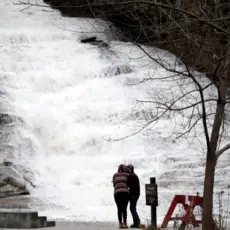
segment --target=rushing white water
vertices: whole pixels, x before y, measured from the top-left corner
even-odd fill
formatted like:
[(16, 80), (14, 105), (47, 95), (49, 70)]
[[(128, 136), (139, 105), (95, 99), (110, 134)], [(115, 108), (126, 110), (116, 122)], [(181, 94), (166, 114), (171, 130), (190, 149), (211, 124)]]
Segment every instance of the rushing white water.
[[(133, 79), (142, 79), (148, 76), (149, 70), (143, 57), (143, 53), (130, 44), (110, 41), (111, 50), (80, 43), (79, 39), (82, 35), (81, 31), (86, 35), (90, 32), (96, 33), (99, 38), (110, 40), (107, 35), (95, 32), (104, 30), (104, 25), (93, 20), (70, 18), (62, 18), (59, 13), (48, 8), (27, 7), (20, 5), (14, 5), (10, 0), (0, 0), (0, 51), (1, 55), (0, 74), (3, 94), (1, 98), (1, 109), (6, 113), (17, 118), (13, 125), (4, 127), (4, 137), (1, 141), (1, 151), (9, 158), (25, 166), (33, 173), (32, 177), (37, 188), (31, 190), (31, 206), (53, 218), (70, 219), (91, 221), (96, 220), (116, 221), (116, 209), (113, 198), (113, 190), (111, 182), (112, 176), (120, 163), (133, 163), (141, 180), (142, 192), (138, 207), (143, 222), (149, 217), (149, 207), (145, 206), (144, 184), (149, 182), (149, 177), (156, 176), (159, 181), (159, 216), (163, 217), (174, 193), (196, 194), (197, 190), (201, 193), (203, 167), (200, 153), (202, 149), (194, 144), (189, 146), (186, 140), (175, 142), (163, 139), (171, 128), (169, 120), (165, 119), (152, 128), (151, 132), (145, 131), (122, 141), (110, 142), (105, 139), (122, 137), (137, 129), (135, 120), (139, 120), (148, 113), (149, 108), (138, 108), (134, 117), (129, 115), (134, 108), (133, 97), (142, 98), (149, 86), (130, 86), (126, 84)], [(226, 183), (226, 178), (222, 178), (221, 172), (218, 181), (221, 189)], [(154, 74), (167, 74), (165, 70), (158, 67)], [(228, 174), (230, 162), (227, 162), (224, 171)], [(160, 87), (156, 84), (150, 88)]]

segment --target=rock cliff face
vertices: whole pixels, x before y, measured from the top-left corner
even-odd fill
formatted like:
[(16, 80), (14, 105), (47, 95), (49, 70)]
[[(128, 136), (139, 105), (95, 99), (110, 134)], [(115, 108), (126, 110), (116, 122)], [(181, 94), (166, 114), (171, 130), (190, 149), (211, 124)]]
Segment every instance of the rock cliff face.
[(24, 176), (19, 173), (16, 169), (14, 164), (13, 163), (5, 159), (1, 161), (0, 166), (0, 197), (5, 197), (15, 195), (26, 195), (30, 194), (28, 188), (27, 184), (28, 182)]
[(168, 50), (177, 56), (187, 65), (201, 72), (206, 73), (209, 78), (215, 77), (215, 71), (219, 64), (218, 61), (224, 54), (229, 35), (223, 31), (229, 31), (230, 25), (229, 15), (230, 9), (230, 3), (223, 0), (218, 1), (186, 0), (182, 1), (174, 0), (163, 0), (156, 3), (155, 1), (134, 1), (112, 0), (44, 0), (44, 2), (49, 4), (54, 8), (60, 10), (63, 16), (74, 17), (96, 17), (105, 19), (111, 22), (122, 31), (121, 40), (136, 42)]

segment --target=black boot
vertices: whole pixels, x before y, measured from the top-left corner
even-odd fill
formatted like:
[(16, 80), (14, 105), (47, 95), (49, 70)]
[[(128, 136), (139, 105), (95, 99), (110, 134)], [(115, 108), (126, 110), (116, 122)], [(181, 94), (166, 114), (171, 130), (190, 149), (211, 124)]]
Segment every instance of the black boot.
[(139, 225), (135, 224), (134, 224), (129, 227), (131, 228), (139, 228)]

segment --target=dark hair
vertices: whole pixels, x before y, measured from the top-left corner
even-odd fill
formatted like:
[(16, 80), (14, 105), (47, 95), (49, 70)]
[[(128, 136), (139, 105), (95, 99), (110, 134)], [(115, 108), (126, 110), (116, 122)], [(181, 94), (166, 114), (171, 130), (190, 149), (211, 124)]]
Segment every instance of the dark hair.
[(118, 170), (119, 173), (123, 173), (127, 172), (127, 168), (124, 164), (120, 164), (122, 165), (119, 165)]
[(134, 172), (134, 166), (132, 164), (129, 164), (128, 166), (127, 164), (127, 168), (131, 171), (129, 172)]

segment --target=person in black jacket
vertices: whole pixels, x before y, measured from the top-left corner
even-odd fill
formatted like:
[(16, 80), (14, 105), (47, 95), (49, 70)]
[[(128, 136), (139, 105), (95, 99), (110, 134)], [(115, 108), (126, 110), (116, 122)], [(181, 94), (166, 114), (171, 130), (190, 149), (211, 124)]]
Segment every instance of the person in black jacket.
[(136, 208), (138, 199), (139, 199), (140, 193), (140, 185), (138, 176), (134, 173), (134, 166), (130, 164), (130, 165), (127, 166), (129, 174), (128, 178), (129, 196), (130, 194), (129, 200), (130, 198), (130, 209), (133, 219), (133, 224), (129, 227), (134, 228), (139, 228), (140, 223), (140, 219), (137, 212)]

